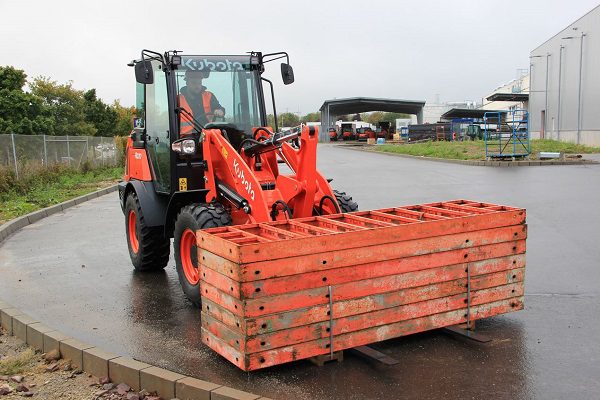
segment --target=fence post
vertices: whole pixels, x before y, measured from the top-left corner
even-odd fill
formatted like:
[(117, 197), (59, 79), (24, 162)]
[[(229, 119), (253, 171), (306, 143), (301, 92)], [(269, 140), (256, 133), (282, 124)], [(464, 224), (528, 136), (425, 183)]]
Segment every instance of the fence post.
[(48, 166), (47, 151), (46, 136), (44, 133), (43, 138), (43, 144), (44, 154), (43, 165)]
[(101, 163), (103, 167), (104, 165), (104, 150), (103, 141), (103, 137), (101, 137)]
[(69, 135), (66, 135), (67, 145), (67, 153), (68, 165), (71, 166), (71, 161), (70, 148)]
[(86, 136), (86, 144), (85, 148), (86, 162), (90, 163), (89, 162), (89, 138), (90, 137)]
[(13, 151), (13, 155), (15, 166), (15, 172), (16, 178), (18, 181), (19, 177), (18, 168), (17, 162), (16, 149), (14, 137), (14, 134), (11, 134), (12, 147)]

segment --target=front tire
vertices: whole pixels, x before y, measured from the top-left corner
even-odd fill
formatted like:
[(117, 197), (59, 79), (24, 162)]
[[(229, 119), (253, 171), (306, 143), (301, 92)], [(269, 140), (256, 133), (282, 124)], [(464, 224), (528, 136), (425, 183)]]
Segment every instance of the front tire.
[(334, 189), (334, 194), (342, 213), (358, 211), (358, 204), (353, 200), (351, 196), (347, 195), (346, 192), (341, 192)]
[(201, 303), (199, 271), (199, 266), (197, 257), (196, 234), (197, 230), (226, 226), (232, 223), (231, 216), (220, 203), (200, 204), (196, 203), (185, 206), (180, 210), (175, 223), (174, 234), (174, 256), (180, 284), (185, 295), (194, 305), (200, 307)]
[(135, 269), (139, 271), (152, 271), (164, 269), (168, 262), (170, 251), (170, 240), (164, 237), (162, 227), (147, 227), (138, 198), (134, 191), (127, 196), (125, 207), (125, 223), (128, 248), (131, 260)]

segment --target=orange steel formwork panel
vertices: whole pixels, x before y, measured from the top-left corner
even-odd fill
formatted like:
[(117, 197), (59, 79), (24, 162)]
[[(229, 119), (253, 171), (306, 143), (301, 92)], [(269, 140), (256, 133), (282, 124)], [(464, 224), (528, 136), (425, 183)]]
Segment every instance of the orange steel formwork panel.
[(202, 341), (244, 371), (249, 371), (437, 328), (466, 323), (523, 308), (525, 256), (527, 231), (525, 209), (466, 200), (456, 200), (428, 204), (210, 229), (197, 232), (202, 301)]

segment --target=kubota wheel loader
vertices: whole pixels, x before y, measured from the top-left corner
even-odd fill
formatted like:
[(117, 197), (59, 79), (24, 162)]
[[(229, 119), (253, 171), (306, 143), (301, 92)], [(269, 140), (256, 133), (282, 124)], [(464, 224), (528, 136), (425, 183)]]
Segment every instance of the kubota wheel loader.
[(128, 142), (125, 177), (119, 188), (131, 261), (137, 270), (163, 269), (167, 264), (172, 236), (176, 268), (185, 296), (201, 307), (201, 341), (246, 372), (314, 356), (334, 358), (338, 351), (428, 330), (460, 324), (472, 329), (475, 320), (523, 309), (526, 226), (526, 210), (465, 199), (357, 212), (357, 204), (343, 192), (335, 192), (316, 168), (317, 128), (305, 126), (286, 133), (278, 132), (276, 112), (273, 129), (267, 126), (263, 83), (268, 84), (275, 112), (272, 83), (262, 76), (266, 62), (286, 58), (280, 69), (285, 85), (295, 80), (287, 53), (262, 54), (256, 51), (242, 56), (187, 56), (173, 50), (164, 54), (143, 50), (140, 59), (130, 63), (136, 70), (138, 115)]
[[(127, 240), (131, 259), (135, 268), (144, 271), (165, 268), (169, 259), (170, 238), (174, 238), (174, 258), (182, 289), (191, 302), (200, 305), (199, 277), (195, 231), (206, 228), (281, 220), (354, 211), (359, 207), (346, 193), (333, 190), (328, 181), (316, 168), (317, 128), (303, 126), (290, 133), (278, 133), (276, 113), (274, 130), (268, 126), (263, 83), (269, 85), (274, 111), (275, 107), (272, 83), (262, 76), (266, 63), (283, 58), (287, 61), (281, 64), (282, 79), (286, 85), (295, 81), (287, 53), (264, 54), (256, 52), (238, 56), (188, 56), (175, 51), (159, 53), (143, 49), (140, 59), (130, 63), (135, 69), (137, 84), (137, 117), (127, 145), (125, 180), (119, 185), (119, 195), (125, 216)], [(192, 73), (202, 74), (203, 82), (225, 111), (222, 121), (210, 121), (204, 105), (199, 104), (194, 113), (182, 105)], [(283, 174), (279, 168), (280, 163), (286, 164), (291, 173)], [(299, 147), (292, 144), (295, 139), (299, 139)], [(187, 105), (191, 102), (193, 98), (184, 100)], [(201, 120), (209, 120), (202, 126)]]

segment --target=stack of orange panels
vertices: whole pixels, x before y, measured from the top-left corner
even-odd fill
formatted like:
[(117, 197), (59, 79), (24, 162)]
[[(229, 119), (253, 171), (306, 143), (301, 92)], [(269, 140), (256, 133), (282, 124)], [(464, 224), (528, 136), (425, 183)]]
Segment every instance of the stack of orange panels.
[(202, 341), (245, 372), (419, 332), (473, 321), (523, 308), (526, 228), (526, 214), (524, 209), (464, 200), (454, 201), (212, 229), (197, 232), (200, 264), (202, 300)]

